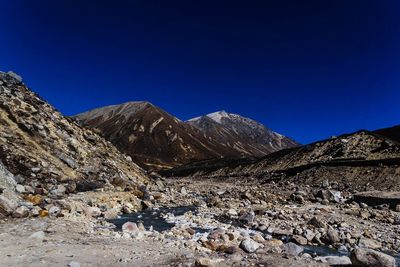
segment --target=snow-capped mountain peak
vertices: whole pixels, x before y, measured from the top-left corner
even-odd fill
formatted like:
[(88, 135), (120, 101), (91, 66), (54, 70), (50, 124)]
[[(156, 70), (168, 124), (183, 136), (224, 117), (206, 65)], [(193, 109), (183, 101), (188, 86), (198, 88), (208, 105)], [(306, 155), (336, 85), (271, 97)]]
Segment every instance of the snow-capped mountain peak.
[(224, 111), (220, 111), (208, 114), (206, 116), (218, 123), (221, 123), (222, 118), (229, 118), (230, 116), (230, 114), (223, 110)]

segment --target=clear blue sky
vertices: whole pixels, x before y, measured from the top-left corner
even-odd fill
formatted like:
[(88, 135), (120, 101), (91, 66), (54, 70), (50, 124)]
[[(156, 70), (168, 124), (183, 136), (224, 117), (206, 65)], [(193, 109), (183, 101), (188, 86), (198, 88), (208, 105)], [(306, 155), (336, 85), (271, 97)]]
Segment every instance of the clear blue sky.
[(0, 0), (0, 70), (13, 70), (22, 75), (29, 86), (66, 115), (72, 115), (95, 107), (135, 100), (148, 100), (183, 120), (222, 109), (256, 119), (271, 128), (304, 143), (359, 129), (371, 129), (400, 124), (400, 4), (393, 0), (277, 1), (234, 1), (203, 0), (199, 1), (151, 0), (88, 0), (84, 1)]

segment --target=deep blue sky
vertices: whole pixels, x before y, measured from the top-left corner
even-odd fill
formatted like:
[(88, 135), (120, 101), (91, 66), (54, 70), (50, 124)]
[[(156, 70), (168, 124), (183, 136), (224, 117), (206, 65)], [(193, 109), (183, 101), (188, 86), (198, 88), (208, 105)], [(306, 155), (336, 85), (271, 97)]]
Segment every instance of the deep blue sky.
[(72, 115), (95, 107), (135, 100), (148, 100), (183, 120), (222, 109), (256, 119), (271, 128), (304, 143), (363, 128), (371, 129), (400, 124), (400, 5), (394, 0), (277, 1), (229, 0), (225, 1), (123, 0), (103, 1), (47, 0), (0, 0), (0, 70), (13, 70), (22, 75), (26, 84), (66, 115)]

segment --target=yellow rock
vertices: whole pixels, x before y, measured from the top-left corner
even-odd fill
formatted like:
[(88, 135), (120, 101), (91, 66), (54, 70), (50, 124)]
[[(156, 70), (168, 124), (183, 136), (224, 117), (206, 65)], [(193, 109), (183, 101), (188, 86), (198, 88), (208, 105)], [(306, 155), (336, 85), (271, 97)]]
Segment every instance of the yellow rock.
[(25, 197), (25, 201), (26, 200), (30, 202), (34, 205), (38, 205), (42, 202), (43, 198), (42, 196), (38, 195), (29, 195)]
[(48, 216), (48, 211), (46, 210), (40, 210), (39, 212), (39, 216), (43, 218), (44, 217)]

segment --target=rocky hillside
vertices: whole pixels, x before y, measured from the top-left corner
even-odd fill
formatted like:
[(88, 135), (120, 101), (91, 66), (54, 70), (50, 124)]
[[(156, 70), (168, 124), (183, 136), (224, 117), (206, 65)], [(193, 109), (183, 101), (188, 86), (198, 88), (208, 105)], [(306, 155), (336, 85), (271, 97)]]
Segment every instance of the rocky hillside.
[(346, 187), (365, 189), (391, 189), (400, 188), (400, 146), (391, 140), (368, 131), (361, 131), (354, 133), (310, 144), (305, 146), (279, 151), (268, 155), (260, 159), (220, 160), (203, 161), (179, 167), (170, 171), (165, 175), (174, 176), (223, 177), (251, 177), (267, 181), (294, 181), (298, 183), (319, 184), (325, 180), (335, 181)]
[(122, 151), (130, 155), (134, 161), (147, 168), (154, 169), (161, 169), (176, 166), (196, 160), (227, 156), (235, 157), (238, 151), (222, 145), (209, 139), (206, 135), (199, 130), (183, 122), (159, 108), (147, 102), (129, 102), (124, 104), (105, 107), (79, 114), (75, 117), (79, 120), (86, 126), (97, 129), (101, 132), (103, 136), (114, 144)]
[(393, 140), (400, 143), (400, 125), (399, 125), (391, 127), (382, 129), (380, 129), (373, 132), (377, 134)]
[(214, 119), (206, 116), (183, 122), (159, 108), (147, 102), (128, 102), (128, 103), (100, 108), (74, 116), (85, 126), (99, 130), (103, 136), (114, 144), (122, 151), (128, 154), (139, 164), (148, 169), (166, 169), (195, 161), (222, 157), (231, 158), (239, 158), (243, 156), (261, 156), (283, 148), (292, 147), (298, 145), (294, 141), (270, 130), (255, 121), (237, 115), (224, 113), (215, 113)]
[(188, 120), (188, 123), (199, 129), (218, 142), (234, 149), (245, 155), (256, 156), (263, 156), (267, 154), (287, 148), (298, 146), (299, 144), (287, 137), (273, 131), (267, 128), (263, 125), (253, 120), (236, 114), (228, 113), (224, 111), (221, 111)]
[[(60, 198), (65, 194), (102, 188), (136, 188), (148, 181), (144, 171), (132, 162), (130, 158), (120, 153), (114, 146), (91, 130), (82, 128), (69, 118), (65, 117), (25, 86), (19, 76), (11, 72), (7, 73), (0, 72), (0, 205), (0, 215), (8, 215), (15, 211), (16, 206), (22, 205), (24, 211), (29, 207), (28, 202), (23, 202), (21, 197), (39, 204), (45, 197), (54, 198)], [(19, 202), (11, 201), (19, 198)]]

